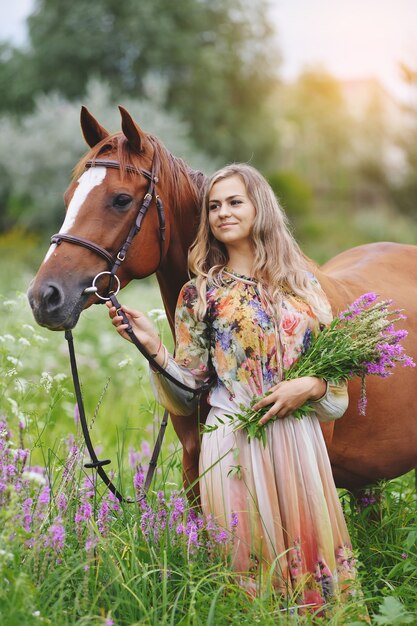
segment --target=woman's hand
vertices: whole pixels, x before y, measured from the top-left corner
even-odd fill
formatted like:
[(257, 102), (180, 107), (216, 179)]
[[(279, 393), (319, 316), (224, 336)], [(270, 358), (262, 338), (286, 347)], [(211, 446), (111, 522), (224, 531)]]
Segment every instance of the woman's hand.
[(295, 379), (281, 382), (272, 387), (266, 395), (252, 407), (255, 410), (271, 405), (267, 413), (258, 422), (263, 425), (273, 418), (284, 418), (309, 400), (319, 400), (326, 392), (327, 383), (323, 380), (315, 377), (302, 377)]
[[(161, 353), (161, 341), (154, 327), (148, 318), (141, 312), (130, 308), (123, 305), (121, 308), (127, 317), (132, 328), (139, 341), (150, 354)], [(116, 309), (110, 302), (105, 302), (109, 310), (109, 315), (118, 333), (124, 338), (131, 341), (129, 336), (126, 330), (128, 325), (123, 322), (123, 317), (119, 315)]]

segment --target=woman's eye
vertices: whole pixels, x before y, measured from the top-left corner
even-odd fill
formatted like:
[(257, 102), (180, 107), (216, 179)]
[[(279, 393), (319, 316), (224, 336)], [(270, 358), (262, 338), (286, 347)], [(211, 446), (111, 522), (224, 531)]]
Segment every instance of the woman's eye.
[(132, 201), (132, 197), (130, 195), (126, 194), (118, 194), (114, 199), (113, 205), (116, 207), (122, 208), (126, 208)]
[(219, 207), (218, 206), (217, 204), (210, 204), (209, 207), (209, 211), (214, 210)]
[(242, 203), (242, 201), (240, 200), (232, 200), (231, 204), (233, 205), (237, 205)]

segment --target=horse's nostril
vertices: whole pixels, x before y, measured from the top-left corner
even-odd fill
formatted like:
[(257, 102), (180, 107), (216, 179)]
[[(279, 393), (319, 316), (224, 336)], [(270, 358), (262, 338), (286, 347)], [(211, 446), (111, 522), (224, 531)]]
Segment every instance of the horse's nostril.
[(43, 295), (43, 302), (45, 307), (48, 312), (50, 312), (58, 308), (62, 303), (63, 299), (63, 295), (60, 289), (57, 286), (49, 284), (45, 289)]

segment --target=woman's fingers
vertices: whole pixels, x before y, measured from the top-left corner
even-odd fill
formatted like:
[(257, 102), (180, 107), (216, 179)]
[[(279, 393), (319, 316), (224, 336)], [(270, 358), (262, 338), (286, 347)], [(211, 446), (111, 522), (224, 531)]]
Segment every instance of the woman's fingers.
[(267, 412), (259, 421), (259, 423), (263, 425), (267, 423), (270, 419), (276, 418), (285, 417), (286, 413), (281, 415), (280, 412), (282, 408), (280, 403), (279, 402), (275, 402)]

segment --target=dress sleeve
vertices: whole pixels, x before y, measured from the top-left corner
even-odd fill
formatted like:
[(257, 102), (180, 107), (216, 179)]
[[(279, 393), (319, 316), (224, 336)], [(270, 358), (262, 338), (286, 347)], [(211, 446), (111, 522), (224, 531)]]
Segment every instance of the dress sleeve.
[(343, 416), (343, 415), (347, 409), (349, 401), (348, 397), (347, 384), (346, 382), (336, 384), (326, 381), (327, 387), (325, 394), (319, 399), (315, 401), (310, 401), (314, 408), (317, 416), (320, 421), (326, 422), (336, 420)]
[[(175, 319), (176, 349), (175, 358), (169, 354), (164, 368), (175, 378), (191, 388), (196, 388), (208, 381), (212, 373), (209, 356), (210, 352), (210, 336), (207, 322), (198, 320), (195, 310), (197, 301), (197, 292), (194, 282), (190, 281), (181, 290), (177, 304)], [(197, 396), (180, 388), (161, 374), (150, 369), (150, 381), (156, 399), (172, 413), (176, 415), (190, 415), (196, 409), (198, 402)]]
[[(343, 382), (336, 384), (326, 381), (327, 387), (325, 394), (318, 400), (311, 402), (315, 409), (316, 414), (319, 420), (325, 422), (335, 420), (341, 418), (346, 411), (349, 403), (347, 383)], [(311, 281), (315, 286), (322, 300), (322, 307), (319, 317), (319, 322), (321, 327), (329, 325), (333, 318), (332, 309), (327, 297), (318, 280), (312, 273), (308, 273)]]

